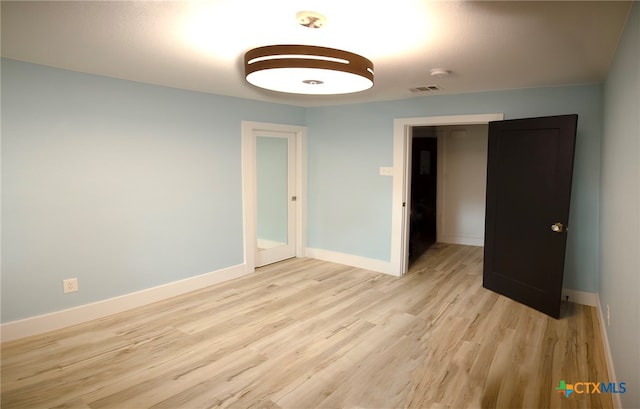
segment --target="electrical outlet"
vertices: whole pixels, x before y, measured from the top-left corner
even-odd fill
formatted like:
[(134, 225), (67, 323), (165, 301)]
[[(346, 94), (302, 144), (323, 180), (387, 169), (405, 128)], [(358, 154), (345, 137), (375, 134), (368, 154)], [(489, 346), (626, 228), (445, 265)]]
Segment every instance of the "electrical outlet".
[(610, 324), (610, 309), (609, 304), (606, 305), (607, 313), (607, 326), (611, 325)]
[(67, 279), (63, 280), (63, 289), (64, 293), (67, 293), (74, 292), (78, 291), (78, 279), (76, 278), (70, 278), (72, 279)]

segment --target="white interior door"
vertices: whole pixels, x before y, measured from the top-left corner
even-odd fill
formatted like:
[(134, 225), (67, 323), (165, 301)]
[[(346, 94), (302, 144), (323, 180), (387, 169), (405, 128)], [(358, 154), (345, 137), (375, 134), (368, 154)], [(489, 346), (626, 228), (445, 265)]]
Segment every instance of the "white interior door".
[(254, 130), (255, 150), (255, 175), (256, 221), (255, 266), (258, 267), (296, 256), (296, 212), (297, 208), (296, 185), (296, 133), (289, 132)]

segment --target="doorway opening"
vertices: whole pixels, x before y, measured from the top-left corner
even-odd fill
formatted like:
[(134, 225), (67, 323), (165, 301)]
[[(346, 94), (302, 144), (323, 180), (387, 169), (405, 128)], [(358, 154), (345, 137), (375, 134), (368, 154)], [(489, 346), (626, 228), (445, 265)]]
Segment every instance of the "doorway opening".
[[(504, 120), (504, 113), (494, 114), (458, 115), (433, 117), (401, 118), (394, 120), (394, 171), (392, 209), (391, 274), (399, 276), (403, 275), (408, 271), (410, 244), (410, 222), (412, 155), (413, 131), (421, 127), (458, 126), (480, 124), (487, 124), (492, 121)], [(442, 153), (444, 144), (438, 142), (437, 148), (439, 152), (437, 156), (437, 178), (441, 179), (437, 183), (436, 226), (436, 241), (448, 240), (447, 222), (464, 223), (466, 219), (446, 210), (454, 207), (453, 203), (444, 203), (447, 199), (447, 194), (458, 193), (457, 189), (449, 192), (442, 180), (448, 180), (445, 169), (451, 164)], [(464, 239), (457, 243), (476, 245)], [(457, 156), (463, 164), (467, 162), (464, 156)], [(462, 187), (461, 192), (467, 191), (469, 187)]]

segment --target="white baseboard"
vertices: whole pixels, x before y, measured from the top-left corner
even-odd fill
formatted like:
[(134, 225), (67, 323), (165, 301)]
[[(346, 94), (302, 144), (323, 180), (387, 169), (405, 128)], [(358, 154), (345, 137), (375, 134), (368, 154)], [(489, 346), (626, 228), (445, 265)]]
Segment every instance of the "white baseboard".
[[(596, 293), (596, 307), (598, 311), (599, 324), (601, 332), (601, 337), (603, 344), (608, 374), (609, 377), (608, 382), (616, 382), (617, 380), (615, 373), (607, 331), (605, 326), (606, 322), (604, 318), (604, 315), (599, 296)], [(611, 393), (613, 404), (614, 409), (622, 409), (622, 404), (620, 394)]]
[(562, 290), (562, 300), (566, 300), (568, 295), (569, 301), (574, 303), (596, 307), (598, 306), (598, 297), (596, 293), (585, 292), (564, 288)]
[(397, 276), (392, 271), (392, 267), (390, 262), (374, 259), (326, 250), (322, 249), (306, 248), (306, 257), (337, 263), (373, 271)]
[(480, 246), (480, 247), (484, 246), (484, 238), (463, 237), (459, 236), (442, 236), (437, 239), (438, 242), (444, 243), (464, 245), (473, 246)]
[[(19, 320), (8, 322), (0, 325), (0, 340), (4, 342), (39, 334), (82, 323), (180, 295), (249, 274), (244, 263), (234, 266), (197, 276), (104, 300), (68, 309)], [(395, 276), (390, 262), (321, 249), (306, 248), (306, 257), (337, 263), (387, 274)], [(603, 333), (603, 339), (606, 345), (607, 361), (611, 375), (613, 369), (602, 317), (602, 312), (597, 294), (567, 289), (563, 289), (563, 299), (568, 295), (571, 302), (598, 307)]]
[(28, 318), (5, 323), (0, 326), (0, 335), (2, 342), (18, 339), (51, 331), (82, 323), (180, 295), (249, 274), (244, 263), (212, 272), (112, 298), (68, 309)]

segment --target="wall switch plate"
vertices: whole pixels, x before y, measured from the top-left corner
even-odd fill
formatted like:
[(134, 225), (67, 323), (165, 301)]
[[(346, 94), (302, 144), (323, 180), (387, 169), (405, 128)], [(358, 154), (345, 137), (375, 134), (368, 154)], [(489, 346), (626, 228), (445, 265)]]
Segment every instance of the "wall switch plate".
[(67, 293), (74, 292), (78, 291), (78, 279), (76, 278), (70, 278), (72, 279), (67, 279), (63, 280), (63, 289), (64, 293)]
[(379, 170), (379, 174), (382, 176), (392, 176), (393, 174), (393, 167), (380, 167)]

